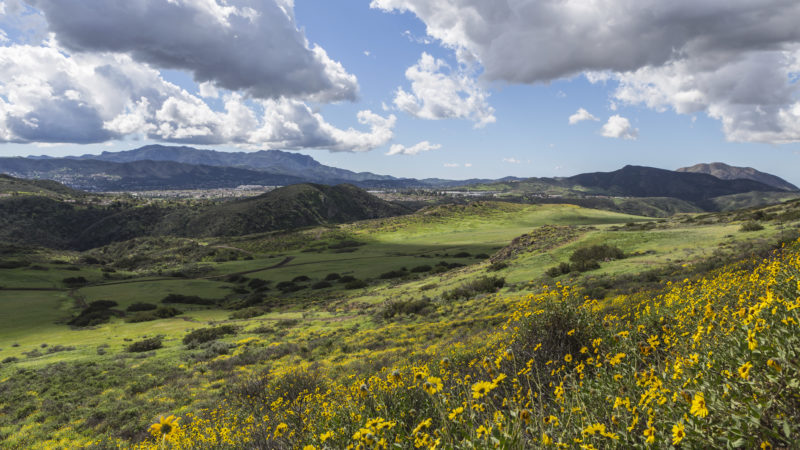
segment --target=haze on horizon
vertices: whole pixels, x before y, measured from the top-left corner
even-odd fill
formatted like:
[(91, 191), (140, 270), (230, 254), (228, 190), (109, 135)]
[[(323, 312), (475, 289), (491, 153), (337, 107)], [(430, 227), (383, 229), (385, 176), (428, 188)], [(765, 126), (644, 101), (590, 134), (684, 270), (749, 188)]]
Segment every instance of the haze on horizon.
[(494, 178), (505, 176), (563, 176), (636, 164), (670, 169), (713, 161), (756, 168), (800, 185), (800, 100), (798, 96), (800, 69), (800, 3), (781, 0), (638, 1), (474, 0), (347, 0), (342, 2), (277, 0), (0, 0), (0, 156), (41, 155), (61, 156), (131, 149), (150, 143), (185, 145), (231, 151), (265, 149), (296, 150), (334, 167), (407, 177)]

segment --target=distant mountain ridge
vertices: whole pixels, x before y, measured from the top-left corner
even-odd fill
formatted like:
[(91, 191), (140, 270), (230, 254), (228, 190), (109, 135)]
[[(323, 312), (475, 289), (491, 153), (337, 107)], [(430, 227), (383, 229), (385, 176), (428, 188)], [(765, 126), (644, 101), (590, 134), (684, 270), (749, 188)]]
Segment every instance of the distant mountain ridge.
[(365, 172), (358, 173), (348, 170), (324, 165), (307, 155), (277, 150), (264, 150), (253, 152), (224, 152), (213, 150), (205, 150), (182, 146), (149, 145), (135, 149), (117, 152), (104, 152), (99, 155), (84, 155), (77, 157), (67, 157), (72, 159), (95, 160), (124, 163), (146, 160), (157, 161), (169, 161), (187, 164), (223, 167), (229, 167), (266, 172), (279, 175), (286, 175), (318, 182), (336, 181), (341, 182), (357, 182), (369, 180), (396, 180), (396, 177)]
[(709, 164), (705, 163), (677, 169), (677, 172), (696, 173), (702, 173), (712, 175), (723, 180), (746, 179), (757, 181), (787, 191), (800, 191), (798, 187), (777, 176), (759, 171), (750, 167), (738, 167), (719, 162), (715, 162)]
[(586, 187), (597, 188), (611, 195), (639, 197), (671, 197), (693, 202), (703, 201), (715, 197), (754, 191), (765, 192), (774, 191), (778, 188), (756, 181), (742, 179), (724, 180), (708, 174), (698, 173), (679, 172), (642, 166), (627, 165), (621, 169), (610, 172), (600, 172), (580, 174), (566, 179), (570, 182)]

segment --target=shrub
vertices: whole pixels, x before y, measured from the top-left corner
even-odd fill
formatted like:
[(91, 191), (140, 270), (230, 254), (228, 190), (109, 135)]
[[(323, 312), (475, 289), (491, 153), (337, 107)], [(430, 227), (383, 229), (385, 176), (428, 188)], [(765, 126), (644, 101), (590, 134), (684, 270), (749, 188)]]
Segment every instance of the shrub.
[(762, 225), (754, 221), (750, 221), (743, 223), (740, 228), (739, 231), (744, 232), (751, 232), (763, 230), (764, 228)]
[(172, 307), (160, 307), (154, 310), (142, 311), (125, 319), (127, 323), (136, 323), (174, 317), (183, 313), (179, 310)]
[(453, 257), (460, 258), (467, 258), (472, 256), (470, 253), (466, 252), (460, 252), (453, 255)]
[(265, 308), (255, 307), (249, 307), (251, 308), (242, 309), (231, 314), (229, 319), (237, 319), (241, 320), (256, 317), (263, 315), (269, 311)]
[(341, 283), (348, 283), (356, 280), (357, 279), (353, 276), (349, 275), (345, 275), (338, 279), (338, 282)]
[(407, 272), (402, 270), (393, 270), (384, 273), (380, 275), (379, 276), (380, 279), (388, 279), (399, 278), (404, 276), (407, 275)]
[(430, 298), (424, 297), (420, 299), (399, 300), (387, 302), (379, 313), (380, 317), (387, 320), (393, 318), (394, 316), (403, 314), (408, 315), (414, 314), (421, 315), (426, 315), (434, 311), (435, 307)]
[(362, 288), (367, 287), (367, 283), (365, 281), (357, 279), (355, 279), (345, 284), (345, 288), (349, 290), (358, 289)]
[(487, 269), (490, 271), (498, 271), (508, 267), (508, 263), (500, 261), (502, 262), (496, 262), (491, 264)]
[(294, 283), (305, 282), (310, 281), (310, 277), (309, 277), (305, 275), (301, 275), (294, 277), (291, 281)]
[(327, 275), (324, 280), (327, 281), (333, 281), (341, 279), (341, 276), (337, 273), (331, 273)]
[(217, 339), (223, 336), (237, 333), (237, 327), (230, 325), (224, 325), (216, 327), (203, 328), (192, 331), (185, 335), (182, 341), (185, 345), (199, 344)]
[(133, 353), (138, 353), (150, 351), (162, 348), (162, 342), (160, 337), (154, 337), (135, 342), (126, 347), (126, 351)]
[(315, 283), (311, 286), (311, 288), (316, 290), (321, 289), (328, 288), (332, 286), (331, 282), (325, 281), (320, 281)]
[(62, 283), (69, 287), (79, 287), (88, 284), (88, 280), (81, 276), (77, 277), (69, 277), (62, 279)]
[(268, 285), (270, 281), (254, 278), (253, 280), (252, 278), (248, 284), (248, 287), (255, 290), (266, 290), (268, 289)]
[(484, 253), (481, 253), (474, 255), (474, 258), (477, 259), (488, 259), (490, 256), (488, 254)]
[(476, 295), (484, 293), (494, 293), (505, 285), (505, 279), (501, 277), (488, 277), (484, 276), (463, 284), (461, 286), (450, 291), (442, 294), (442, 298), (446, 300), (452, 300), (470, 298)]
[(595, 245), (588, 247), (577, 248), (570, 257), (570, 261), (574, 263), (587, 263), (593, 261), (597, 262), (598, 261), (622, 259), (626, 256), (618, 247), (605, 244), (600, 245)]
[(87, 305), (87, 310), (97, 310), (108, 309), (118, 305), (118, 303), (114, 301), (108, 300), (98, 300), (92, 302)]
[(422, 265), (414, 267), (410, 270), (410, 272), (415, 273), (429, 272), (433, 268), (429, 265)]
[(126, 311), (131, 312), (148, 311), (157, 309), (158, 307), (157, 305), (149, 303), (135, 303), (130, 305), (126, 309)]
[(210, 299), (205, 299), (198, 296), (190, 296), (179, 294), (169, 294), (160, 302), (167, 304), (184, 304), (207, 305), (214, 305), (217, 301)]
[(116, 302), (107, 300), (100, 300), (91, 303), (76, 317), (69, 321), (68, 324), (75, 327), (85, 327), (97, 325), (108, 322), (111, 316), (116, 314), (108, 309), (118, 304)]

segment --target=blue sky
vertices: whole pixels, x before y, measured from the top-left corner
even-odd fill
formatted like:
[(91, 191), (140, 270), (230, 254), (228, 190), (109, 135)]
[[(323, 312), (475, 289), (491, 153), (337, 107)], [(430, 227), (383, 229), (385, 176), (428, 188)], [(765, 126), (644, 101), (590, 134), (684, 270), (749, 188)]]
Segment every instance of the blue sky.
[[(0, 10), (0, 155), (46, 154), (56, 156), (128, 149), (151, 143), (174, 144), (234, 151), (274, 148), (303, 152), (326, 164), (352, 170), (421, 178), (496, 178), (504, 176), (566, 176), (589, 171), (610, 171), (630, 163), (672, 169), (697, 163), (719, 161), (758, 168), (800, 185), (800, 104), (796, 82), (800, 66), (800, 8), (780, 1), (676, 2), (667, 6), (655, 0), (643, 0), (636, 11), (620, 0), (593, 2), (445, 0), (433, 3), (420, 0), (297, 0), (140, 0), (119, 3), (100, 0), (1, 0)], [(569, 120), (583, 108), (585, 120)]]

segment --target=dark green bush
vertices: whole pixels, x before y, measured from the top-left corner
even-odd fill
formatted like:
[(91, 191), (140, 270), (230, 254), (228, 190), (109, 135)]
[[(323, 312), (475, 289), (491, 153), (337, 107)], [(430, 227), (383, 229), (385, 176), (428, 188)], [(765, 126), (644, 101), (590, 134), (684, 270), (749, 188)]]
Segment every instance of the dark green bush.
[(195, 344), (199, 344), (217, 339), (224, 336), (237, 333), (237, 327), (230, 325), (223, 325), (216, 327), (202, 328), (191, 332), (184, 336), (182, 342), (187, 345)]
[(305, 282), (310, 281), (310, 277), (309, 277), (305, 275), (301, 275), (294, 277), (291, 281), (294, 283)]
[(570, 261), (577, 264), (609, 260), (623, 259), (625, 255), (619, 247), (602, 244), (579, 248), (570, 256)]
[(135, 342), (129, 345), (126, 349), (127, 352), (137, 353), (150, 351), (162, 348), (162, 342), (160, 337), (154, 337)]
[(357, 279), (353, 276), (349, 275), (346, 275), (339, 278), (337, 282), (342, 283), (348, 283), (356, 280)]
[(458, 287), (442, 294), (442, 298), (446, 300), (466, 299), (482, 293), (494, 293), (505, 285), (505, 279), (501, 277), (488, 277), (484, 276), (465, 283)]
[(397, 315), (409, 315), (413, 314), (420, 315), (425, 315), (429, 314), (435, 310), (435, 306), (429, 297), (424, 297), (420, 299), (398, 300), (387, 302), (383, 307), (379, 313), (379, 316), (384, 319), (388, 320)]
[(470, 253), (466, 252), (460, 252), (453, 255), (453, 257), (460, 258), (467, 258), (472, 256)]
[(388, 279), (399, 278), (404, 276), (408, 274), (408, 272), (403, 270), (393, 270), (381, 274), (379, 277), (381, 279)]
[(131, 312), (148, 311), (157, 309), (158, 307), (157, 305), (149, 303), (143, 303), (136, 303), (129, 305), (126, 309), (126, 311)]
[(136, 323), (156, 320), (160, 319), (169, 318), (182, 314), (181, 310), (171, 307), (160, 307), (154, 310), (141, 311), (125, 319), (127, 323)]
[(69, 277), (62, 279), (62, 283), (69, 287), (79, 287), (88, 284), (88, 280), (81, 276), (77, 277)]
[(367, 287), (367, 283), (365, 281), (357, 279), (355, 279), (345, 284), (345, 288), (349, 290), (358, 289), (362, 288)]
[(217, 302), (212, 299), (205, 299), (198, 296), (190, 296), (179, 294), (169, 294), (160, 302), (167, 304), (184, 304), (207, 305), (213, 305)]
[(429, 265), (422, 265), (414, 267), (409, 272), (416, 273), (428, 272), (432, 270), (432, 267)]
[(341, 276), (337, 273), (331, 273), (327, 275), (324, 280), (327, 281), (333, 281), (341, 279)]
[(762, 231), (765, 228), (760, 224), (754, 221), (750, 221), (743, 223), (740, 228), (739, 231), (744, 232)]
[(316, 290), (321, 289), (328, 288), (332, 286), (331, 282), (325, 281), (320, 281), (315, 283), (311, 286), (311, 288)]

